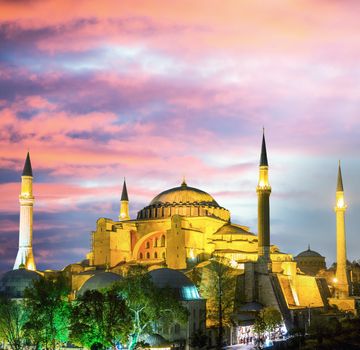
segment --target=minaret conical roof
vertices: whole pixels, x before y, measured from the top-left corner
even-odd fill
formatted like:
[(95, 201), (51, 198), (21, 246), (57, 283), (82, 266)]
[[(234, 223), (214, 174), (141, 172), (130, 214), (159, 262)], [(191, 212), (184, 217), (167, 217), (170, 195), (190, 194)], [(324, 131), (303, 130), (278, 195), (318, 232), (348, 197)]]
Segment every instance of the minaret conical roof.
[(128, 196), (126, 184), (126, 182), (124, 178), (123, 188), (122, 190), (121, 201), (129, 201)]
[(31, 176), (31, 177), (33, 176), (31, 163), (30, 158), (29, 152), (27, 152), (27, 155), (23, 170), (22, 175), (23, 176)]
[(335, 190), (340, 191), (344, 191), (343, 186), (342, 176), (340, 162), (339, 160), (338, 172), (337, 183), (337, 189)]
[(263, 131), (262, 146), (260, 160), (260, 166), (268, 166), (267, 154), (266, 149), (266, 145), (264, 132)]

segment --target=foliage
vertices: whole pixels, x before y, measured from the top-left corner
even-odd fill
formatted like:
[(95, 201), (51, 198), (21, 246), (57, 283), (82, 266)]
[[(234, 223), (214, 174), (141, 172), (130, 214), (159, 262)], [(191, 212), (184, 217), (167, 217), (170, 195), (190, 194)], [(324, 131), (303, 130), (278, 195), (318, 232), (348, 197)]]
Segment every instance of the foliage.
[(0, 339), (8, 344), (12, 350), (18, 350), (23, 349), (24, 345), (26, 341), (25, 336), (25, 325), (28, 319), (28, 316), (25, 310), (24, 305), (22, 300), (17, 301), (9, 299), (5, 297), (0, 297)]
[(53, 279), (43, 279), (33, 281), (32, 287), (25, 289), (25, 306), (29, 315), (29, 318), (25, 325), (26, 331), (35, 347), (40, 347), (46, 349), (55, 349), (68, 340), (69, 328), (70, 305), (68, 299), (69, 288), (64, 277), (60, 276)]
[(335, 319), (332, 321), (328, 318), (321, 315), (316, 315), (312, 317), (311, 323), (309, 329), (309, 333), (315, 336), (318, 344), (322, 344), (323, 340), (327, 337), (333, 335), (336, 329), (337, 329), (337, 325), (338, 321)]
[(84, 295), (80, 297), (73, 303), (70, 329), (71, 339), (74, 343), (91, 349), (105, 347), (103, 348), (115, 347), (118, 342), (125, 343), (130, 332), (130, 320), (129, 311), (123, 299), (119, 297), (119, 291), (115, 288), (102, 291), (87, 291)]
[(197, 288), (200, 288), (201, 286), (201, 269), (195, 267), (187, 273), (186, 274), (189, 279), (195, 284)]
[(282, 321), (282, 317), (281, 314), (276, 308), (272, 307), (264, 307), (258, 314), (255, 320), (254, 327), (254, 331), (259, 335), (267, 331), (268, 332), (272, 332), (276, 330), (279, 326), (281, 326)]
[(198, 331), (193, 333), (192, 338), (191, 336), (190, 343), (191, 347), (202, 349), (203, 348), (207, 345), (208, 341), (208, 337), (200, 330)]
[(260, 337), (264, 332), (265, 334), (266, 329), (266, 325), (264, 320), (260, 313), (256, 316), (254, 324), (254, 332)]
[(187, 310), (169, 289), (161, 289), (155, 286), (151, 280), (151, 277), (140, 268), (136, 268), (129, 272), (128, 276), (118, 283), (119, 291), (120, 295), (124, 298), (130, 311), (132, 327), (128, 349), (130, 350), (134, 349), (141, 335), (149, 334), (153, 332), (155, 325), (167, 324), (173, 322), (184, 323), (187, 319)]
[(205, 268), (204, 272), (208, 280), (204, 280), (201, 286), (201, 293), (204, 298), (207, 299), (207, 317), (208, 325), (217, 327), (219, 329), (218, 338), (218, 347), (221, 347), (223, 342), (223, 330), (224, 326), (231, 326), (231, 316), (234, 310), (234, 305), (236, 284), (237, 276), (234, 269), (230, 267), (227, 259), (218, 257), (210, 259), (210, 264)]
[(272, 307), (266, 307), (260, 311), (261, 314), (266, 326), (266, 331), (270, 332), (274, 332), (277, 328), (281, 326), (282, 322), (282, 318), (281, 314), (276, 308)]

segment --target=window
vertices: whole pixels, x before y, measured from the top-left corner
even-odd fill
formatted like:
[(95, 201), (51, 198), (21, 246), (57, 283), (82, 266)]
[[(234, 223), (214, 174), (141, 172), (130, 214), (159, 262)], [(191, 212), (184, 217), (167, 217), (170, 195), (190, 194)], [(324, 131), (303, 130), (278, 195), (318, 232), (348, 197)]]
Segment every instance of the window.
[(150, 253), (148, 251), (146, 254), (146, 258), (149, 259), (150, 259)]
[(158, 255), (156, 251), (154, 254), (154, 258), (157, 259), (158, 257)]
[(165, 245), (165, 235), (162, 235), (161, 238), (161, 247), (164, 247)]
[(154, 245), (154, 247), (157, 247), (158, 245), (158, 238), (155, 238)]
[(146, 249), (149, 249), (150, 247), (150, 243), (148, 240), (146, 243)]
[(139, 259), (143, 259), (143, 253), (140, 253), (139, 257), (141, 258)]
[(165, 259), (166, 257), (165, 252), (162, 253), (162, 258)]

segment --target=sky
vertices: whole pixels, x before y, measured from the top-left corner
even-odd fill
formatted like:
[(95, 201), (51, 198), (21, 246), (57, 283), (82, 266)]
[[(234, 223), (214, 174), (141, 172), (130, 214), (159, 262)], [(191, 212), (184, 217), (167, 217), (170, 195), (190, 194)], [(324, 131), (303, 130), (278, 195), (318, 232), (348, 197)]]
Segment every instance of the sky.
[(360, 161), (360, 39), (360, 1), (227, 0), (119, 1), (54, 1), (0, 0), (0, 197), (0, 271), (11, 270), (16, 256), (18, 241), (20, 175), (29, 149), (34, 175), (34, 253), (38, 269), (59, 269), (84, 258), (90, 247), (90, 235), (99, 217), (117, 218), (123, 180), (126, 176), (132, 218), (160, 192), (179, 185), (185, 175), (188, 184), (210, 193), (220, 205), (230, 210), (233, 222), (248, 226), (252, 232), (257, 232), (257, 205), (256, 190), (262, 133), (265, 127), (272, 190), (271, 199), (271, 242), (285, 252), (295, 255), (309, 247), (325, 256), (328, 266), (333, 263), (336, 256), (334, 207), (338, 159), (341, 160), (347, 210), (346, 214), (348, 259), (360, 259), (360, 187), (359, 183)]

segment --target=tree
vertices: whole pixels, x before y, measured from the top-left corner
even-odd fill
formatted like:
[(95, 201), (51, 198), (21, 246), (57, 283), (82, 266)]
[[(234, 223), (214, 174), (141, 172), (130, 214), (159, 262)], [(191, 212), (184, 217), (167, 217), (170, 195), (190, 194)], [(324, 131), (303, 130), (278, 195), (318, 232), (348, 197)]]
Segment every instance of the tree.
[(266, 307), (260, 311), (261, 317), (263, 318), (265, 325), (265, 330), (269, 332), (274, 332), (277, 328), (281, 326), (282, 322), (282, 318), (281, 314), (276, 308), (272, 307)]
[(132, 328), (129, 339), (128, 350), (135, 349), (136, 345), (139, 341), (141, 335), (150, 334), (154, 331), (154, 326), (157, 325), (175, 322), (182, 323), (186, 322), (187, 316), (187, 310), (169, 289), (161, 288), (156, 287), (151, 280), (151, 278), (143, 269), (136, 267), (131, 271), (130, 269), (128, 276), (118, 283), (119, 293), (125, 301), (130, 311), (132, 324)]
[(23, 349), (25, 342), (26, 344), (25, 333), (25, 325), (28, 319), (28, 316), (25, 310), (24, 305), (22, 300), (17, 301), (9, 299), (5, 297), (0, 297), (0, 338), (8, 344), (12, 350), (18, 350)]
[(329, 317), (323, 314), (318, 314), (313, 316), (309, 329), (309, 333), (315, 336), (317, 340), (318, 345), (322, 344), (324, 340), (335, 335), (339, 335), (341, 332), (341, 326), (339, 321), (334, 317)]
[(200, 330), (199, 330), (194, 333), (193, 334), (190, 340), (190, 343), (191, 347), (197, 348), (200, 349), (204, 348), (207, 344), (208, 342), (208, 338), (206, 334), (205, 334)]
[(256, 317), (255, 319), (254, 326), (254, 332), (259, 336), (257, 337), (261, 337), (262, 334), (265, 333), (266, 329), (266, 325), (264, 320), (260, 312)]
[(282, 322), (282, 318), (281, 314), (278, 310), (273, 307), (265, 307), (260, 311), (256, 317), (254, 325), (254, 332), (257, 333), (259, 338), (266, 332), (270, 333), (275, 331), (278, 327), (280, 327)]
[(35, 347), (40, 346), (45, 349), (55, 349), (68, 340), (69, 328), (70, 305), (68, 301), (69, 288), (64, 277), (60, 276), (53, 279), (47, 279), (35, 280), (30, 288), (25, 289), (25, 306), (29, 315), (28, 321), (25, 325), (26, 331), (32, 342)]
[(119, 292), (116, 287), (102, 291), (86, 291), (84, 295), (78, 298), (73, 304), (71, 318), (70, 333), (71, 339), (75, 344), (83, 346), (90, 349), (97, 348), (115, 348), (117, 343), (125, 343), (130, 333), (130, 318), (129, 311), (124, 300), (119, 296)]
[(216, 257), (211, 259), (209, 265), (206, 266), (203, 271), (204, 277), (200, 288), (202, 296), (207, 300), (207, 313), (208, 325), (212, 325), (218, 328), (217, 349), (222, 348), (223, 342), (223, 338), (224, 326), (231, 326), (231, 316), (234, 310), (235, 294), (237, 275), (235, 270), (229, 266), (228, 260), (224, 258)]

